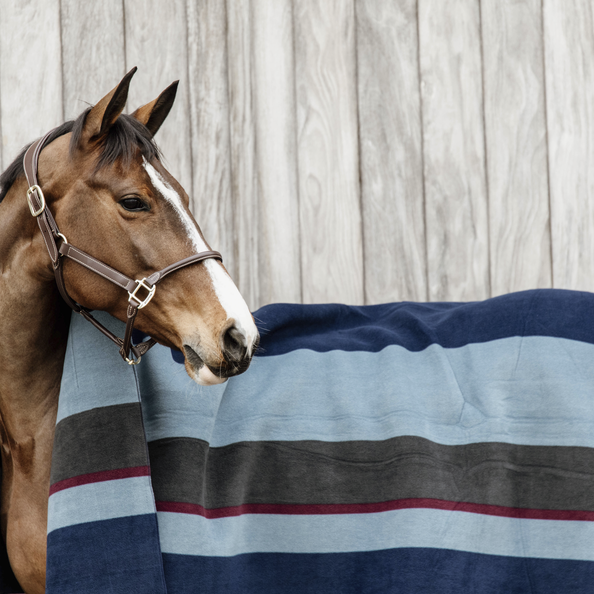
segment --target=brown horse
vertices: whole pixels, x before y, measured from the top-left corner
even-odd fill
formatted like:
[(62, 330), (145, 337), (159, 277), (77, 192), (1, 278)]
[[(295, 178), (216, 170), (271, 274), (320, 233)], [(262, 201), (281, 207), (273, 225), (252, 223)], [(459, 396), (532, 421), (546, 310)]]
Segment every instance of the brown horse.
[[(0, 176), (0, 433), (2, 466), (1, 529), (12, 568), (26, 594), (45, 592), (46, 530), (51, 454), (59, 391), (71, 312), (57, 291), (52, 262), (36, 221), (27, 204), (28, 184), (23, 174), (22, 155)], [(145, 278), (177, 261), (209, 249), (188, 208), (189, 200), (181, 185), (163, 168), (153, 137), (171, 108), (178, 83), (171, 85), (157, 99), (135, 111), (131, 116), (122, 114), (134, 69), (107, 95), (77, 119), (53, 131), (39, 157), (38, 178), (47, 206), (67, 241), (133, 279)], [(138, 312), (135, 326), (164, 345), (183, 351), (188, 374), (200, 384), (218, 383), (247, 369), (259, 336), (247, 306), (221, 264), (212, 257), (171, 273), (159, 285), (152, 302)], [(91, 310), (103, 310), (125, 322), (129, 297), (123, 290), (74, 261), (65, 259), (63, 266), (66, 291), (74, 301)]]

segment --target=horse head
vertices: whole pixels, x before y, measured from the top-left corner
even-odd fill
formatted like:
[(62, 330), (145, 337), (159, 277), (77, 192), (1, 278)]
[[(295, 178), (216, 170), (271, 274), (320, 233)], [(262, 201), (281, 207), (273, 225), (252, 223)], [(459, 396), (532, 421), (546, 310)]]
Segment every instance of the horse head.
[[(175, 262), (210, 249), (189, 209), (189, 197), (179, 183), (164, 167), (153, 138), (171, 109), (177, 89), (175, 82), (154, 100), (128, 115), (123, 113), (133, 68), (114, 89), (77, 119), (66, 133), (58, 132), (40, 152), (37, 173), (47, 205), (66, 241), (133, 279), (147, 278)], [(247, 306), (221, 262), (213, 257), (179, 269), (160, 282), (150, 303), (138, 311), (135, 326), (162, 344), (183, 351), (187, 373), (197, 382), (204, 385), (219, 383), (247, 369), (258, 341), (258, 332)], [(89, 310), (103, 310), (123, 321), (127, 320), (128, 297), (124, 291), (101, 276), (71, 260), (64, 258), (63, 273), (65, 288), (72, 299)]]

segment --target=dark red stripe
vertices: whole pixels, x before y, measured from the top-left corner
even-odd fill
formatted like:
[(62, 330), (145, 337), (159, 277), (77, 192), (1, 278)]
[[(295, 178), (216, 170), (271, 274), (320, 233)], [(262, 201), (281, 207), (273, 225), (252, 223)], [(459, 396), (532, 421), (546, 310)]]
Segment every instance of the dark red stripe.
[(360, 504), (323, 504), (319, 505), (311, 504), (300, 505), (296, 504), (246, 504), (235, 506), (209, 509), (197, 504), (174, 502), (156, 502), (157, 511), (199, 515), (209, 519), (238, 516), (245, 514), (321, 515), (336, 514), (350, 514), (373, 513), (404, 509), (422, 508), (464, 512), (513, 518), (576, 521), (594, 521), (594, 512), (590, 511), (570, 510), (558, 510), (514, 508), (493, 505), (446, 501), (437, 499), (421, 498), (415, 498), (376, 503)]
[(146, 476), (150, 475), (150, 466), (137, 466), (135, 467), (123, 468), (119, 469), (103, 471), (85, 474), (59, 481), (50, 486), (50, 495), (62, 490), (86, 484), (135, 477)]

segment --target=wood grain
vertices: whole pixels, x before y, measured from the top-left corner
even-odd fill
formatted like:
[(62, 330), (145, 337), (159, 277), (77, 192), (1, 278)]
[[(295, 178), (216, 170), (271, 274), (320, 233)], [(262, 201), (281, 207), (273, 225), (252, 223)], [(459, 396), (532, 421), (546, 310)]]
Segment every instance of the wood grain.
[(255, 1), (252, 6), (252, 59), (254, 64), (256, 157), (258, 192), (258, 265), (260, 288), (260, 305), (281, 301), (300, 302), (302, 298), (301, 287), (299, 228), (299, 197), (297, 187), (296, 121), (294, 70), (292, 3), (288, 0), (275, 0), (271, 2)]
[(229, 140), (229, 118), (226, 40), (227, 36), (226, 11), (225, 3), (218, 0), (208, 0), (199, 3), (188, 1), (188, 15), (189, 79), (194, 191), (194, 213), (210, 245), (223, 254), (225, 265), (234, 278), (236, 274), (234, 247), (233, 211), (231, 202)]
[(576, 0), (570, 3), (559, 0), (545, 0), (544, 5), (544, 30), (546, 94), (549, 152), (550, 192), (552, 224), (553, 282), (556, 287), (594, 291), (594, 167), (594, 101), (594, 8), (588, 0)]
[[(32, 0), (23, 0), (18, 2), (2, 2), (0, 9), (0, 95), (2, 142), (2, 169), (6, 168), (24, 145), (41, 136), (63, 122), (60, 29), (60, 6), (58, 0), (39, 2)], [(24, 32), (33, 32), (27, 36)]]
[[(551, 286), (594, 291), (594, 79), (594, 8), (590, 0), (389, 0), (171, 0), (106, 0), (100, 3), (71, 0), (0, 0), (0, 162), (5, 168), (23, 145), (68, 118), (74, 117), (116, 85), (129, 67), (140, 66), (131, 88), (129, 109), (152, 99), (177, 77), (181, 80), (175, 107), (157, 138), (171, 170), (189, 191), (195, 212), (210, 243), (224, 253), (226, 263), (252, 308), (276, 301), (335, 301), (376, 303), (394, 300), (469, 300), (526, 288)], [(36, 31), (23, 43), (23, 31)]]
[(187, 53), (186, 9), (185, 0), (169, 0), (165, 3), (154, 0), (124, 0), (125, 20), (125, 46), (126, 72), (136, 65), (138, 69), (131, 84), (128, 100), (128, 111), (130, 112), (154, 99), (175, 80), (181, 80), (174, 105), (167, 119), (158, 133), (156, 139), (163, 153), (165, 165), (192, 197), (192, 161), (189, 124), (190, 119), (188, 93), (189, 83)]
[(488, 177), (491, 269), (491, 286), (493, 295), (539, 287), (550, 287), (552, 283), (545, 108), (541, 0), (483, 0), (481, 5), (484, 65), (485, 112)]
[(99, 2), (81, 2), (77, 0), (61, 0), (62, 61), (64, 114), (67, 119), (75, 118), (90, 105), (94, 104), (119, 83), (125, 73), (124, 30), (123, 6), (121, 0), (106, 0)]
[[(2, 99), (1, 101), (2, 94), (2, 90), (1, 77), (2, 79), (1, 71), (0, 67), (0, 170), (4, 171), (5, 167), (3, 165), (3, 152), (2, 119)], [(0, 35), (2, 30), (1, 23), (1, 11), (0, 14)], [(0, 65), (1, 63), (1, 57), (2, 55), (0, 50)], [(1, 186), (0, 189), (1, 191)]]
[(227, 36), (228, 58), (231, 189), (233, 209), (234, 253), (236, 264), (236, 284), (252, 311), (261, 306), (258, 248), (259, 244), (258, 203), (258, 190), (256, 160), (256, 143), (254, 71), (252, 56), (252, 12), (250, 0), (227, 0)]
[(300, 206), (302, 287), (303, 301), (307, 303), (334, 301), (353, 304), (363, 304), (363, 266), (359, 176), (354, 2), (342, 0), (327, 0), (323, 3), (312, 0), (295, 0), (295, 28), (298, 147), (298, 171)]
[(427, 300), (426, 271), (426, 246), (423, 195), (423, 179), (416, 0), (398, 0), (390, 3), (379, 0), (363, 0), (356, 3), (358, 72), (358, 93), (364, 249), (365, 297), (367, 304), (404, 300)]
[(419, 29), (423, 130), (425, 193), (429, 300), (456, 300), (482, 299), (489, 296), (488, 216), (485, 171), (479, 6), (477, 0), (453, 0), (447, 3), (419, 0)]

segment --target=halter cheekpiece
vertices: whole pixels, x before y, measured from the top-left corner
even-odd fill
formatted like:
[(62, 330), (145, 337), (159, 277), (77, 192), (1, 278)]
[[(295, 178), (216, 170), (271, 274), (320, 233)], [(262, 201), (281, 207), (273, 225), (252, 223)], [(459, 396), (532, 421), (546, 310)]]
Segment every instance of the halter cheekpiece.
[[(132, 331), (138, 310), (148, 305), (155, 293), (157, 284), (168, 274), (186, 266), (211, 258), (222, 261), (222, 255), (216, 251), (204, 251), (178, 261), (140, 280), (132, 279), (69, 243), (66, 238), (60, 231), (46, 203), (44, 195), (37, 179), (37, 172), (39, 155), (53, 130), (32, 144), (26, 152), (23, 159), (24, 170), (29, 186), (27, 193), (27, 201), (32, 216), (36, 218), (53, 265), (57, 286), (63, 299), (75, 312), (79, 313), (116, 344), (123, 359), (131, 365), (139, 364), (141, 357), (157, 342), (151, 338), (137, 345), (132, 345)], [(62, 263), (65, 256), (69, 258), (120, 287), (128, 292), (127, 322), (123, 339), (116, 336), (92, 316), (90, 310), (75, 302), (68, 294), (64, 284)]]

